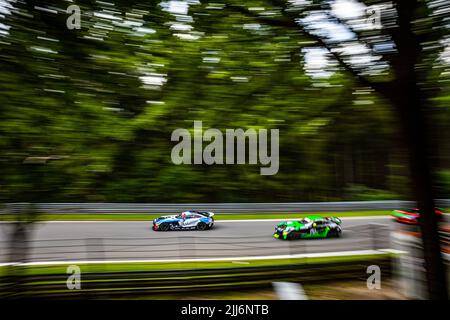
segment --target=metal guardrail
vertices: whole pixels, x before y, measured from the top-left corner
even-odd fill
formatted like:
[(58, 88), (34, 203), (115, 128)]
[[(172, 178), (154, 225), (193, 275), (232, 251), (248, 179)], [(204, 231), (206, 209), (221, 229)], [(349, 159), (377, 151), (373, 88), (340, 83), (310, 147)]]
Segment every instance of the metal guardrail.
[[(281, 203), (175, 203), (171, 204), (167, 203), (41, 203), (35, 204), (37, 210), (44, 213), (71, 214), (75, 213), (80, 214), (125, 214), (148, 213), (171, 213), (189, 210), (211, 211), (223, 214), (248, 213), (276, 213), (280, 212), (285, 213), (310, 212), (331, 212), (365, 210), (389, 210), (414, 206), (414, 202), (410, 201), (394, 200), (386, 201), (355, 201), (333, 202), (303, 202)], [(9, 203), (0, 209), (0, 213), (4, 214), (14, 212), (28, 205), (23, 203)], [(440, 199), (436, 201), (438, 206), (443, 207), (450, 207), (450, 199)]]
[(287, 280), (305, 283), (317, 282), (341, 279), (366, 279), (366, 272), (368, 265), (375, 263), (381, 268), (383, 277), (389, 276), (391, 272), (390, 258), (382, 255), (369, 261), (363, 260), (334, 262), (330, 263), (305, 263), (301, 264), (245, 267), (199, 269), (156, 271), (81, 273), (81, 288), (77, 290), (68, 290), (66, 283), (68, 274), (32, 275), (20, 274), (20, 269), (15, 273), (0, 278), (0, 298), (28, 297), (39, 298), (76, 299), (85, 298), (101, 298), (99, 299), (132, 296), (147, 296), (151, 294), (212, 291), (216, 290), (239, 290), (253, 288), (265, 289), (272, 286), (273, 281)]

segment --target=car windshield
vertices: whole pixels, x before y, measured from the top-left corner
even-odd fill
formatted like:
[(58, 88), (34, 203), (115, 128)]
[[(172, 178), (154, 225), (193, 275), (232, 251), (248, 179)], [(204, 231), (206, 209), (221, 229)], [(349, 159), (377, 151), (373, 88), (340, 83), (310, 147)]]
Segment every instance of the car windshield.
[(304, 218), (300, 220), (300, 223), (305, 224), (307, 224), (311, 222), (312, 221), (308, 218)]
[(179, 218), (177, 219), (181, 219), (183, 215), (183, 213), (186, 217), (187, 218), (192, 216), (193, 214), (194, 213), (190, 211), (187, 211), (183, 212), (175, 217)]

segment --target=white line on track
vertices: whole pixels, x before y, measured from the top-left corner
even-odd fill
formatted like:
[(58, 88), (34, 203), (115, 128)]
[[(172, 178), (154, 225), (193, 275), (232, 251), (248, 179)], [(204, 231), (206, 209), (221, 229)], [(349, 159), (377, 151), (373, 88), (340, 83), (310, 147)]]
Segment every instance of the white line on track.
[(217, 258), (178, 259), (159, 259), (152, 260), (148, 259), (136, 260), (78, 260), (56, 261), (40, 261), (16, 264), (18, 263), (0, 263), (0, 267), (14, 265), (26, 266), (55, 265), (80, 264), (101, 264), (124, 263), (166, 263), (189, 262), (209, 262), (232, 261), (270, 260), (288, 259), (309, 258), (332, 257), (350, 256), (373, 255), (377, 255), (389, 253), (398, 254), (402, 254), (407, 252), (391, 249), (381, 249), (377, 250), (368, 250), (348, 251), (332, 252), (318, 253), (302, 254), (284, 255), (262, 256), (231, 257)]

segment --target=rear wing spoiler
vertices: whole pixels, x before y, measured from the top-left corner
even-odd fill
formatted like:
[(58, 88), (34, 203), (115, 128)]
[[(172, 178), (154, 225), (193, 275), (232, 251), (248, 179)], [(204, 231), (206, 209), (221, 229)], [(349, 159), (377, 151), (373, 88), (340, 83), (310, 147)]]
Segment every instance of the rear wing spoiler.
[(332, 221), (337, 224), (340, 225), (342, 222), (342, 220), (336, 217), (327, 217), (328, 220)]
[(214, 213), (212, 212), (202, 212), (200, 213), (208, 217), (213, 217), (214, 215)]

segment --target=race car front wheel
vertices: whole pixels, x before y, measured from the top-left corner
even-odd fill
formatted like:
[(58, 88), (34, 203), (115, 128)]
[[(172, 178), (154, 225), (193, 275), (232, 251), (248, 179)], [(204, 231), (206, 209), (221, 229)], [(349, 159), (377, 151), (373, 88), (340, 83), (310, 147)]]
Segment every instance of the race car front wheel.
[(160, 225), (159, 228), (160, 231), (168, 231), (170, 226), (168, 225), (170, 224), (164, 223)]
[(341, 233), (341, 231), (336, 229), (333, 229), (329, 231), (328, 236), (329, 237), (340, 237)]
[(286, 240), (296, 240), (301, 239), (301, 234), (297, 232), (291, 232), (286, 236)]
[(206, 230), (207, 226), (208, 225), (203, 222), (199, 222), (197, 226), (197, 229), (202, 231), (205, 230)]

